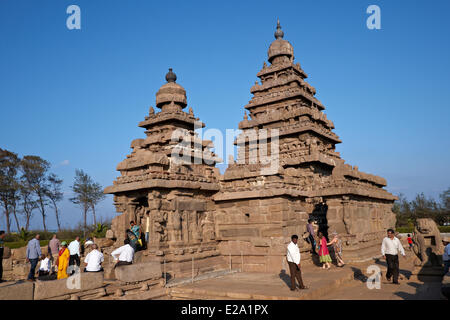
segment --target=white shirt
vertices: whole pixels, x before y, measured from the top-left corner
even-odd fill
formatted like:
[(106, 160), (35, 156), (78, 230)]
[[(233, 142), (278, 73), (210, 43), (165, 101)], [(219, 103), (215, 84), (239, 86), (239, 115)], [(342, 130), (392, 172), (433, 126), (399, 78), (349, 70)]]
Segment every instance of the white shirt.
[(42, 260), (41, 259), (40, 266), (39, 270), (46, 271), (50, 271), (51, 267), (51, 263), (50, 259), (46, 257), (46, 258)]
[(296, 264), (299, 264), (300, 262), (300, 251), (297, 244), (295, 244), (292, 242), (288, 245), (287, 250), (287, 258), (288, 262), (292, 262)]
[(385, 237), (383, 240), (381, 248), (381, 254), (383, 255), (387, 254), (394, 255), (398, 255), (399, 251), (404, 257), (405, 255), (404, 249), (400, 241), (397, 237), (393, 236), (395, 237), (391, 240), (389, 237)]
[(89, 253), (86, 257), (84, 261), (86, 263), (87, 263), (86, 271), (99, 271), (101, 268), (101, 264), (104, 260), (104, 257), (102, 253), (96, 249), (95, 249)]
[[(112, 252), (111, 255), (113, 256), (114, 260), (124, 261), (128, 262), (132, 262), (133, 260), (134, 253), (134, 249), (128, 244), (125, 245), (120, 247)], [(116, 257), (119, 256), (118, 258)]]
[(78, 254), (80, 257), (80, 243), (76, 240), (75, 240), (71, 242), (68, 247), (71, 256), (72, 255)]
[(450, 243), (446, 245), (444, 249), (443, 260), (446, 261), (450, 260)]

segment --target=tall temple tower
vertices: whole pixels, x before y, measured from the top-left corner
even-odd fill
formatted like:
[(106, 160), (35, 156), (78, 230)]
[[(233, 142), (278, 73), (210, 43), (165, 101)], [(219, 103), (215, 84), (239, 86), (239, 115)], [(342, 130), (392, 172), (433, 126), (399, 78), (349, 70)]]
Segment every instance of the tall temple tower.
[[(245, 107), (249, 112), (239, 124), (242, 134), (237, 140), (245, 143), (238, 144), (238, 157), (236, 163), (230, 164), (221, 180), (221, 192), (214, 197), (216, 204), (216, 230), (222, 253), (236, 257), (244, 256), (244, 271), (279, 271), (284, 265), (285, 247), (292, 234), (303, 235), (309, 217), (317, 221), (322, 232), (336, 231), (343, 237), (347, 259), (354, 260), (370, 258), (378, 252), (379, 242), (387, 227), (395, 226), (395, 217), (391, 210), (392, 204), (396, 198), (385, 190), (386, 180), (380, 177), (361, 172), (357, 168), (344, 163), (334, 146), (342, 141), (333, 131), (334, 125), (323, 112), (325, 108), (315, 96), (317, 90), (304, 80), (308, 77), (299, 64), (294, 62), (294, 51), (292, 46), (285, 38), (278, 20), (274, 39), (268, 50), (268, 64), (264, 62), (262, 70), (256, 75), (259, 79), (251, 89), (253, 97)], [(268, 151), (270, 161), (264, 162), (260, 152), (263, 147)], [(262, 143), (259, 137), (264, 131), (268, 134), (267, 143)], [(306, 252), (310, 247), (302, 242), (302, 251)], [(275, 166), (275, 170), (267, 170), (268, 166)]]
[(112, 220), (112, 229), (117, 240), (115, 245), (122, 245), (125, 237), (125, 230), (130, 228), (129, 221), (136, 221), (143, 233), (148, 232), (149, 236), (148, 247), (143, 253), (147, 260), (165, 260), (167, 269), (172, 275), (176, 274), (191, 273), (191, 259), (195, 257), (197, 270), (200, 272), (221, 266), (222, 261), (217, 250), (214, 229), (214, 203), (211, 196), (219, 190), (218, 177), (219, 173), (214, 163), (221, 160), (209, 149), (213, 146), (211, 141), (202, 141), (193, 129), (206, 126), (194, 116), (192, 108), (187, 112), (182, 111), (187, 105), (186, 90), (176, 82), (177, 76), (169, 69), (165, 83), (156, 94), (156, 107), (162, 110), (156, 113), (152, 106), (147, 117), (138, 125), (145, 129), (146, 138), (133, 140), (130, 147), (134, 150), (116, 168), (122, 174), (114, 182), (112, 186), (106, 188), (105, 193), (114, 194), (114, 200), (117, 211), (123, 213)]

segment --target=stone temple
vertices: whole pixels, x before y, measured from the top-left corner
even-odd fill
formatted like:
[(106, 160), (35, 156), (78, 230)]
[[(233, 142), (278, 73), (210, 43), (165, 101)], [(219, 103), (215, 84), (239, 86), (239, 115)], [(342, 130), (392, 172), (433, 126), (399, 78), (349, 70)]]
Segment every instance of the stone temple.
[[(202, 141), (195, 132), (195, 127), (205, 127), (194, 115), (191, 107), (184, 111), (188, 104), (185, 89), (176, 82), (177, 76), (169, 69), (165, 83), (156, 94), (157, 113), (151, 106), (149, 113), (139, 125), (145, 129), (146, 138), (131, 141), (132, 152), (116, 168), (122, 174), (104, 192), (114, 195), (116, 210), (122, 213), (113, 219), (112, 228), (117, 246), (122, 244), (131, 219), (138, 222), (143, 232), (149, 231), (149, 241), (142, 260), (165, 262), (166, 271), (177, 277), (191, 273), (193, 258), (196, 274), (238, 266), (247, 272), (279, 272), (286, 269), (286, 247), (292, 234), (302, 235), (305, 231), (308, 218), (313, 218), (324, 233), (337, 231), (343, 240), (343, 253), (347, 261), (362, 261), (378, 255), (380, 242), (387, 228), (395, 226), (395, 216), (391, 210), (395, 197), (384, 189), (387, 181), (381, 177), (359, 171), (357, 166), (346, 164), (334, 147), (342, 141), (333, 131), (334, 125), (323, 112), (325, 108), (315, 96), (316, 90), (304, 80), (308, 77), (299, 64), (294, 62), (294, 49), (286, 39), (278, 21), (274, 40), (268, 48), (268, 61), (257, 74), (258, 80), (250, 90), (253, 96), (247, 105), (244, 119), (238, 124), (242, 134), (237, 138), (238, 156), (221, 175), (215, 164), (222, 161), (210, 149), (214, 147), (211, 141)], [(183, 162), (175, 161), (173, 154), (179, 146), (171, 137), (178, 135), (191, 138), (189, 143), (183, 145), (182, 150), (191, 161)], [(304, 241), (299, 241), (303, 261), (311, 260), (310, 245)], [(268, 132), (267, 141), (263, 146), (252, 132)], [(260, 150), (265, 147), (271, 161), (263, 161)], [(273, 147), (280, 151), (272, 155)]]

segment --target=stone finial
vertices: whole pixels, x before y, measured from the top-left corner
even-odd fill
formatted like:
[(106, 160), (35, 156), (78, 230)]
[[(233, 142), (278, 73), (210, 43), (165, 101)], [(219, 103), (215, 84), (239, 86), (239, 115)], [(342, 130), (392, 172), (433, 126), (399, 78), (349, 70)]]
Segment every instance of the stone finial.
[(263, 63), (263, 69), (267, 67), (267, 65), (265, 61)]
[(149, 109), (149, 114), (152, 115), (155, 113), (154, 109), (151, 105)]
[(193, 116), (194, 115), (192, 107), (189, 107), (189, 114)]
[(244, 120), (248, 120), (248, 116), (246, 111), (244, 111)]
[(277, 20), (277, 29), (275, 33), (275, 35), (274, 33), (276, 39), (282, 39), (284, 37), (284, 33), (281, 29), (280, 23), (278, 18)]
[(165, 78), (167, 82), (176, 82), (177, 78), (176, 74), (172, 71), (172, 68), (169, 68), (169, 72), (166, 74)]

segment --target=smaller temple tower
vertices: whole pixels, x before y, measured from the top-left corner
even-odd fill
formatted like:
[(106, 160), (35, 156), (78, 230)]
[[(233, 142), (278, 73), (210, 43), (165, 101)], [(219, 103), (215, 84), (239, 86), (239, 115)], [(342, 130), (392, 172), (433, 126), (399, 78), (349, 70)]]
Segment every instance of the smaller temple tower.
[(156, 112), (151, 106), (148, 116), (138, 125), (145, 129), (146, 139), (135, 139), (131, 144), (132, 153), (116, 167), (121, 174), (112, 185), (105, 189), (105, 193), (114, 194), (114, 200), (117, 211), (123, 213), (113, 219), (112, 226), (117, 246), (122, 244), (131, 220), (136, 221), (144, 234), (148, 231), (149, 238), (144, 255), (150, 259), (165, 260), (172, 275), (190, 271), (193, 256), (196, 261), (196, 267), (199, 271), (212, 269), (223, 262), (217, 256), (214, 226), (214, 203), (211, 196), (219, 190), (218, 178), (219, 173), (215, 165), (220, 159), (209, 149), (213, 146), (211, 141), (202, 141), (193, 130), (206, 126), (194, 116), (192, 108), (187, 112), (183, 111), (187, 106), (186, 90), (176, 82), (177, 77), (170, 68), (165, 83), (156, 94), (156, 106), (162, 111)]

